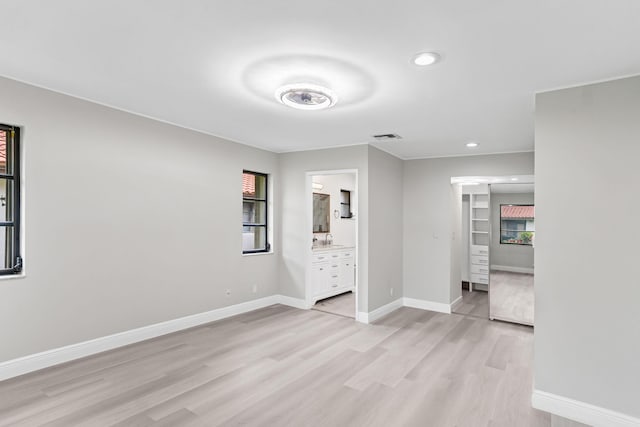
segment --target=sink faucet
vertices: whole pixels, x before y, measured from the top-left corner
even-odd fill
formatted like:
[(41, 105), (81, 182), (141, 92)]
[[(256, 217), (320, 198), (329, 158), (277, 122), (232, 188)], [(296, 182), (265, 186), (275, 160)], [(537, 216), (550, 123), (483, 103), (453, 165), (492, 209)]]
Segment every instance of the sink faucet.
[[(332, 234), (328, 233), (327, 233), (325, 237), (325, 245), (327, 246), (331, 244), (332, 244), (332, 240), (333, 238)], [(331, 239), (329, 239), (329, 236), (331, 236)]]

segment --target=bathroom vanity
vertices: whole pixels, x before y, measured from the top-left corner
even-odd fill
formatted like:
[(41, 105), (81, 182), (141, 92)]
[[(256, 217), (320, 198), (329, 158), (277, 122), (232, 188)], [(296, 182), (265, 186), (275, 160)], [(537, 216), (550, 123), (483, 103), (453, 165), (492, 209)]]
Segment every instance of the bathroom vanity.
[(355, 255), (353, 247), (333, 246), (321, 246), (313, 249), (311, 263), (311, 292), (313, 303), (319, 300), (350, 291), (354, 291), (355, 277), (355, 264), (354, 266)]

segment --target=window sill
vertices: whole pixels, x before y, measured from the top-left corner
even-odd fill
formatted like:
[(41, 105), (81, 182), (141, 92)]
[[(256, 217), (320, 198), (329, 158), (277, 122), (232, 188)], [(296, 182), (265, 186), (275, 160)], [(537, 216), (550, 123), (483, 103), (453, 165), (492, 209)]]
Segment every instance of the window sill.
[(0, 281), (6, 280), (17, 279), (22, 279), (26, 277), (26, 274), (23, 272), (19, 274), (1, 275), (0, 276)]
[(272, 250), (268, 252), (244, 253), (241, 255), (244, 257), (249, 257), (267, 255), (273, 255), (274, 253), (274, 251)]

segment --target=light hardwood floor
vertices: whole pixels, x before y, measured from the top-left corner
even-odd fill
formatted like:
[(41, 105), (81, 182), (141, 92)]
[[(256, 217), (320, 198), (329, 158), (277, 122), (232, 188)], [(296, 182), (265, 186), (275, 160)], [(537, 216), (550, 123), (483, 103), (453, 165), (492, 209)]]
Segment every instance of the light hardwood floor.
[(493, 270), (490, 274), (490, 311), (491, 317), (496, 319), (514, 322), (534, 326), (534, 276), (531, 274), (517, 273)]
[(215, 426), (219, 425), (280, 426), (550, 426), (550, 416), (531, 408), (533, 335), (530, 328), (459, 315), (447, 315), (403, 307), (372, 325), (364, 325), (347, 318), (310, 310), (302, 310), (276, 305), (264, 309), (100, 354), (0, 383), (0, 425), (103, 426)]
[(489, 303), (488, 292), (482, 291), (476, 291), (470, 292), (464, 288), (462, 291), (462, 304), (458, 305), (454, 311), (455, 313), (487, 319), (489, 318)]
[(355, 318), (355, 293), (351, 292), (347, 292), (342, 294), (319, 301), (312, 307), (315, 310), (347, 317)]

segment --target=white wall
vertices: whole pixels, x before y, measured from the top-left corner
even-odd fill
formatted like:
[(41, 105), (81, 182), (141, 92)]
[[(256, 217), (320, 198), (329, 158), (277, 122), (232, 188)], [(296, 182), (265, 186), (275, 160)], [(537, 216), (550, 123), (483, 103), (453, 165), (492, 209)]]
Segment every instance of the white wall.
[[(356, 223), (355, 218), (357, 214), (354, 210), (357, 205), (357, 195), (355, 191), (355, 174), (337, 174), (333, 175), (317, 175), (313, 176), (313, 182), (323, 184), (323, 190), (314, 190), (315, 193), (330, 194), (330, 233), (333, 238), (333, 243), (346, 246), (355, 246), (356, 240)], [(341, 190), (346, 190), (351, 191), (351, 199), (353, 218), (341, 218), (339, 214), (337, 219), (334, 214), (335, 210), (341, 211)], [(313, 238), (324, 239), (327, 233), (312, 233), (309, 231)]]
[[(275, 255), (243, 257), (241, 253), (241, 176), (243, 168), (270, 173), (275, 184), (279, 181), (277, 155), (143, 118), (5, 79), (0, 79), (0, 116), (5, 123), (22, 126), (23, 132), (26, 230), (25, 279), (0, 280), (0, 362), (29, 354), (278, 293), (278, 242)], [(259, 284), (258, 294), (251, 293), (252, 284)]]
[[(368, 310), (372, 311), (403, 296), (403, 277), (402, 262), (403, 256), (402, 233), (403, 203), (402, 197), (403, 175), (403, 161), (376, 148), (369, 146), (369, 291), (369, 301)], [(390, 287), (394, 290), (391, 296)]]
[(533, 153), (459, 157), (404, 161), (403, 209), (403, 250), (404, 296), (429, 301), (450, 304), (460, 293), (460, 283), (455, 284), (452, 278), (451, 258), (452, 234), (452, 222), (457, 220), (451, 209), (452, 186), (449, 179), (454, 176), (482, 176), (529, 175), (534, 173)]
[(640, 228), (636, 227), (640, 203), (636, 190), (640, 177), (640, 77), (539, 94), (536, 99), (536, 274), (535, 388), (541, 390), (640, 418), (640, 370), (638, 366), (640, 351), (640, 338), (638, 262), (640, 258)]
[(490, 250), (490, 257), (491, 265), (530, 269), (534, 269), (534, 246), (524, 245), (500, 244), (500, 204), (534, 204), (534, 193), (491, 193), (491, 216), (492, 232)]

